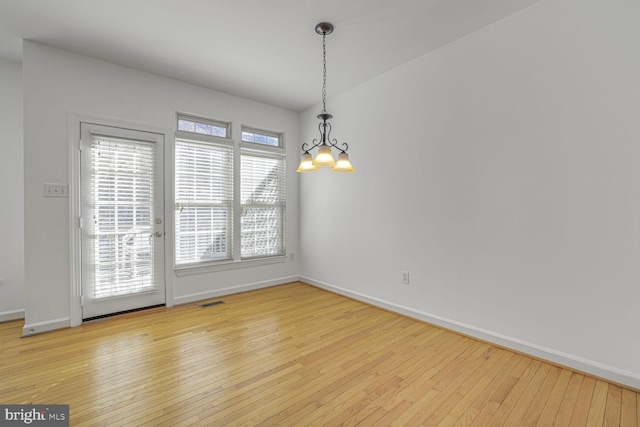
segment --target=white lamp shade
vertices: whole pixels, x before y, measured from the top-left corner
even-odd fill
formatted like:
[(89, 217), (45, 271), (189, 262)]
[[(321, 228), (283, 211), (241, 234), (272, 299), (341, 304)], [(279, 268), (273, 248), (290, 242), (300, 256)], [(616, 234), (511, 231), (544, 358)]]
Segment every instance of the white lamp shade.
[(341, 152), (338, 157), (336, 165), (332, 169), (332, 171), (337, 172), (342, 172), (349, 173), (354, 172), (354, 168), (350, 162), (347, 152)]
[(336, 162), (331, 151), (331, 148), (326, 144), (322, 144), (319, 148), (319, 150), (313, 162), (314, 165), (320, 167), (331, 167), (336, 165)]
[(307, 152), (302, 155), (301, 161), (299, 166), (297, 170), (297, 172), (313, 172), (318, 171), (318, 167), (314, 165), (312, 159), (311, 154)]

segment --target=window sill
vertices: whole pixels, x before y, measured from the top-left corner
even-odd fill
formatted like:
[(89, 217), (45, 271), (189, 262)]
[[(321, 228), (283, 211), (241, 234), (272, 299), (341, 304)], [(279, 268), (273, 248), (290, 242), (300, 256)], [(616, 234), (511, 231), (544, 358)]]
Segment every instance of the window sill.
[(234, 261), (223, 261), (218, 263), (194, 266), (174, 267), (174, 270), (177, 277), (180, 277), (199, 274), (203, 274), (236, 269), (247, 268), (284, 263), (287, 257), (283, 255), (257, 259)]

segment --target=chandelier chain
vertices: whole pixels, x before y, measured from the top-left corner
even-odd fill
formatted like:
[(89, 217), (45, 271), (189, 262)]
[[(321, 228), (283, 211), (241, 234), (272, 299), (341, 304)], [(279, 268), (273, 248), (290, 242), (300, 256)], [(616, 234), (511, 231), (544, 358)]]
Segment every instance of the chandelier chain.
[(326, 32), (323, 32), (323, 83), (322, 94), (323, 108), (322, 112), (326, 114)]

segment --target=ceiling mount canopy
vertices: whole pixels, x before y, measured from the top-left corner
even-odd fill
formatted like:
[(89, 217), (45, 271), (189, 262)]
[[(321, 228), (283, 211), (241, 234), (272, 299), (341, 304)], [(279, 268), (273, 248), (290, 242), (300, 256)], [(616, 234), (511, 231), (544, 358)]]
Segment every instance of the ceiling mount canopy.
[[(310, 147), (306, 142), (302, 144), (302, 155), (301, 162), (297, 170), (299, 172), (313, 172), (317, 171), (319, 167), (332, 167), (332, 171), (337, 172), (353, 172), (354, 169), (349, 160), (347, 152), (348, 148), (348, 144), (343, 142), (340, 145), (337, 140), (330, 137), (331, 129), (331, 124), (327, 121), (334, 117), (326, 111), (326, 36), (330, 34), (334, 31), (334, 27), (331, 23), (325, 22), (321, 22), (315, 26), (316, 33), (323, 36), (323, 64), (322, 111), (317, 117), (321, 122), (318, 127), (320, 135), (320, 139), (314, 139)], [(337, 162), (331, 149), (335, 149), (338, 153)], [(316, 155), (312, 157), (311, 151), (318, 147)]]
[(334, 27), (331, 23), (325, 22), (321, 22), (316, 25), (315, 30), (319, 35), (329, 35), (333, 32), (334, 28)]

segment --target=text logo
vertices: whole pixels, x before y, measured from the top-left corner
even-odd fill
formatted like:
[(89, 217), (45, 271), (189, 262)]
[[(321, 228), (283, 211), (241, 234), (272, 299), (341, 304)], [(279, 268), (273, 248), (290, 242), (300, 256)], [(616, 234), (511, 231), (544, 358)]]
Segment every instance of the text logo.
[(0, 426), (21, 426), (30, 425), (42, 427), (69, 427), (69, 405), (0, 405)]

